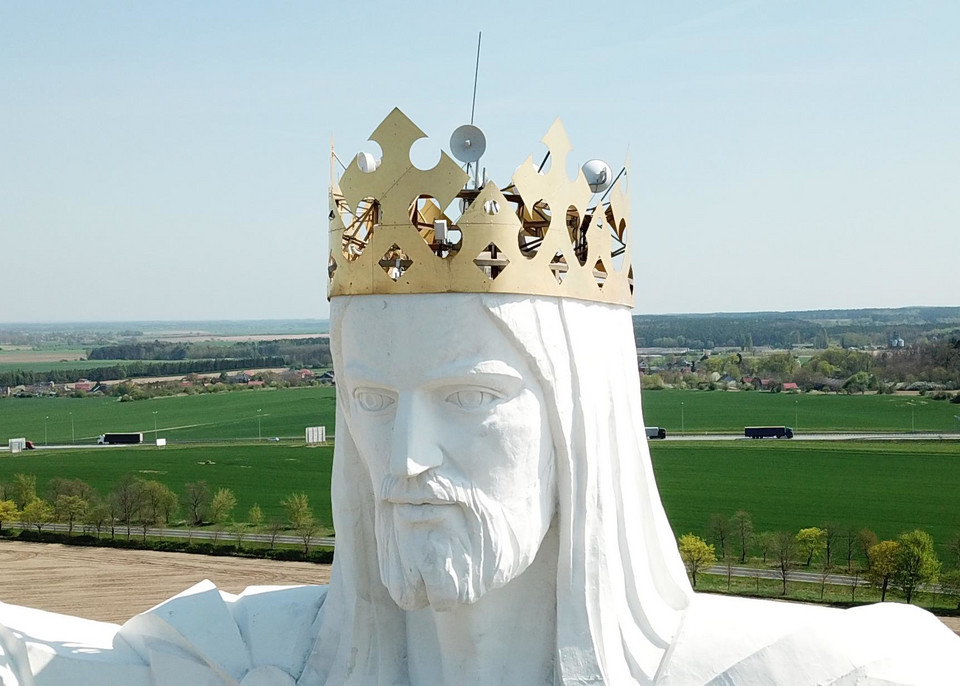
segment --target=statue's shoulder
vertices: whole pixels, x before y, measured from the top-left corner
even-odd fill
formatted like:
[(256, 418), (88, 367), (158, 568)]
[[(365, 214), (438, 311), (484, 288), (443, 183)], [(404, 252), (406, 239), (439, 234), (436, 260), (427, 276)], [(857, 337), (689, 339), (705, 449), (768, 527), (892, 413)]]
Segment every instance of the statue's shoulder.
[(929, 612), (913, 606), (891, 603), (869, 605), (846, 610), (774, 601), (696, 594), (662, 669), (657, 684), (721, 683), (725, 684), (754, 683), (798, 684), (819, 683), (872, 683), (922, 685), (947, 684), (960, 669), (960, 639)]
[(6, 605), (0, 607), (0, 685), (34, 684), (38, 686), (81, 686), (120, 683), (131, 686), (237, 685), (250, 686), (265, 683), (292, 686), (302, 670), (315, 640), (317, 620), (326, 595), (326, 586), (251, 587), (239, 594), (224, 593), (206, 580), (126, 622), (122, 626)]

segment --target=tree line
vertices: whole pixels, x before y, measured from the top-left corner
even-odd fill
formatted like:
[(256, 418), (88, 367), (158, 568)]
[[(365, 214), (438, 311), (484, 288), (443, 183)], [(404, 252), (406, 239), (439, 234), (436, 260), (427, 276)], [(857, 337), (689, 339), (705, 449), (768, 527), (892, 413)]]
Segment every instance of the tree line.
[(78, 526), (94, 534), (98, 540), (107, 534), (112, 539), (124, 534), (129, 542), (135, 531), (145, 542), (150, 529), (172, 525), (179, 512), (184, 514), (183, 522), (192, 535), (193, 527), (212, 526), (214, 544), (227, 531), (233, 536), (239, 548), (250, 533), (266, 533), (269, 537), (270, 549), (274, 548), (277, 536), (286, 531), (293, 531), (302, 543), (305, 555), (309, 554), (312, 539), (322, 527), (313, 512), (306, 493), (292, 493), (280, 501), (285, 517), (266, 519), (258, 503), (254, 503), (243, 520), (236, 515), (237, 499), (230, 488), (212, 488), (203, 480), (185, 483), (182, 491), (178, 494), (161, 482), (126, 474), (107, 494), (102, 494), (81, 479), (54, 478), (47, 483), (43, 499), (38, 494), (36, 476), (17, 472), (10, 483), (0, 483), (0, 533), (4, 524), (15, 522), (35, 529), (39, 535), (52, 523), (65, 524), (70, 536)]
[(886, 310), (878, 309), (789, 312), (725, 313), (693, 315), (635, 315), (633, 321), (638, 347), (686, 347), (694, 349), (711, 349), (715, 347), (736, 347), (747, 349), (757, 346), (788, 349), (795, 345), (806, 345), (821, 349), (834, 345), (841, 347), (884, 346), (894, 332), (911, 344), (924, 338), (936, 338), (960, 330), (960, 308), (913, 307)]
[(731, 518), (719, 513), (710, 516), (709, 541), (692, 533), (679, 536), (678, 543), (680, 554), (695, 588), (699, 576), (719, 563), (727, 565), (728, 583), (732, 564), (746, 564), (749, 558), (760, 566), (775, 569), (782, 584), (781, 595), (786, 595), (791, 572), (800, 567), (821, 572), (821, 601), (830, 573), (854, 575), (853, 594), (861, 577), (881, 593), (881, 602), (885, 601), (889, 592), (896, 592), (910, 604), (920, 589), (929, 584), (937, 584), (943, 593), (954, 597), (960, 610), (960, 531), (946, 544), (955, 569), (944, 571), (930, 534), (919, 529), (903, 533), (895, 539), (880, 540), (871, 529), (835, 524), (802, 528), (798, 531), (755, 531), (751, 515), (740, 509)]
[(215, 344), (199, 342), (195, 343), (152, 341), (133, 341), (95, 347), (88, 352), (88, 360), (135, 360), (168, 361), (222, 359), (236, 359), (283, 358), (285, 365), (300, 362), (312, 366), (327, 366), (331, 363), (329, 339), (325, 337), (238, 342), (230, 345)]
[(284, 357), (256, 357), (254, 358), (225, 358), (197, 360), (158, 362), (154, 361), (133, 361), (126, 363), (88, 369), (79, 369), (40, 371), (15, 370), (11, 371), (0, 371), (0, 386), (32, 385), (52, 382), (56, 384), (72, 383), (82, 378), (98, 382), (150, 376), (179, 376), (194, 373), (203, 373), (262, 367), (279, 367), (287, 365)]

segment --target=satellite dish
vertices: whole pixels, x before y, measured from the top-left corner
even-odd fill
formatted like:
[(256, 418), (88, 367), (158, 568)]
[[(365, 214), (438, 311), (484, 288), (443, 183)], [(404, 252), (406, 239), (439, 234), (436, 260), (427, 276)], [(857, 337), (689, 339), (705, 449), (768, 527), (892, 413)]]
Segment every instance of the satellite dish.
[(467, 124), (459, 127), (451, 134), (450, 145), (452, 153), (459, 161), (466, 163), (476, 162), (484, 154), (486, 145), (484, 133), (476, 126)]
[(359, 167), (363, 173), (370, 173), (376, 170), (380, 165), (380, 160), (374, 157), (371, 153), (365, 152), (361, 152), (357, 154), (357, 162)]
[(597, 193), (607, 190), (611, 185), (613, 181), (613, 175), (610, 166), (603, 161), (598, 159), (587, 161), (581, 169), (592, 192)]

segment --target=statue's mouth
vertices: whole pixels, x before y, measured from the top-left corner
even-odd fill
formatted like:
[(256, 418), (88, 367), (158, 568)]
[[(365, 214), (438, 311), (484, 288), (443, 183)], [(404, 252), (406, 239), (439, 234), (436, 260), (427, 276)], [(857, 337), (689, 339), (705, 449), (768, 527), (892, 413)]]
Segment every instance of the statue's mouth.
[(422, 495), (405, 494), (401, 495), (391, 495), (386, 498), (387, 502), (398, 505), (446, 505), (455, 504), (451, 500), (438, 497), (432, 494), (428, 495)]
[(456, 504), (448, 501), (446, 502), (416, 503), (394, 503), (394, 517), (408, 524), (435, 524), (440, 521), (449, 519), (451, 511), (450, 506)]

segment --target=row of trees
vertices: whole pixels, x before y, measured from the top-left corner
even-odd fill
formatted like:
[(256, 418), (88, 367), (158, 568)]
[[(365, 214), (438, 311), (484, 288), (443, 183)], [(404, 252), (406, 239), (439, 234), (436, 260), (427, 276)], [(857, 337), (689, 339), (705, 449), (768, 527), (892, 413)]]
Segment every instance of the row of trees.
[(885, 310), (843, 310), (778, 313), (769, 312), (686, 315), (636, 315), (632, 318), (639, 347), (687, 347), (697, 349), (708, 349), (716, 347), (739, 347), (750, 350), (754, 345), (784, 348), (804, 343), (821, 349), (833, 344), (845, 348), (852, 346), (884, 346), (894, 331), (911, 343), (936, 336), (952, 325), (955, 331), (960, 321), (960, 308), (911, 307)]
[(284, 364), (296, 364), (315, 366), (329, 366), (332, 362), (328, 337), (316, 337), (315, 338), (281, 339), (270, 341), (253, 341), (239, 342), (229, 345), (201, 342), (191, 343), (136, 340), (96, 347), (87, 352), (90, 360), (167, 360), (171, 361), (225, 359), (252, 359), (273, 358), (282, 359)]
[(255, 503), (246, 514), (246, 521), (239, 521), (235, 516), (238, 501), (230, 488), (211, 488), (205, 481), (187, 482), (179, 495), (163, 483), (130, 475), (124, 476), (105, 496), (81, 479), (54, 478), (47, 483), (45, 498), (38, 497), (36, 476), (18, 472), (10, 483), (0, 483), (0, 531), (5, 523), (17, 521), (42, 533), (45, 526), (55, 522), (66, 525), (71, 535), (77, 525), (95, 533), (98, 539), (107, 532), (115, 539), (118, 530), (125, 530), (128, 541), (136, 529), (145, 541), (150, 529), (174, 524), (177, 513), (184, 512), (185, 518), (175, 523), (185, 523), (192, 535), (193, 527), (212, 526), (215, 544), (223, 533), (228, 531), (235, 537), (238, 547), (242, 546), (244, 537), (252, 533), (261, 532), (269, 535), (270, 547), (274, 547), (278, 534), (291, 529), (302, 542), (305, 554), (310, 552), (311, 539), (320, 531), (320, 524), (310, 506), (306, 493), (293, 493), (280, 501), (286, 517), (266, 520), (259, 505)]
[[(801, 528), (798, 532), (770, 531), (755, 532), (750, 514), (740, 509), (731, 518), (717, 513), (710, 520), (711, 543), (691, 533), (678, 538), (680, 553), (695, 587), (698, 575), (723, 560), (729, 568), (734, 563), (745, 563), (750, 552), (757, 552), (761, 565), (777, 568), (782, 584), (782, 594), (786, 594), (790, 572), (800, 566), (819, 569), (822, 573), (821, 598), (829, 572), (842, 571), (855, 575), (855, 585), (861, 574), (881, 592), (881, 601), (885, 601), (888, 590), (895, 589), (910, 603), (918, 589), (926, 584), (939, 583), (944, 592), (956, 595), (960, 604), (960, 569), (944, 572), (929, 532), (918, 530), (903, 533), (897, 539), (880, 541), (871, 529), (834, 525)], [(955, 566), (960, 567), (960, 532), (947, 545)]]
[(180, 361), (134, 361), (88, 369), (64, 369), (45, 371), (12, 370), (0, 372), (0, 386), (32, 385), (46, 383), (63, 384), (72, 383), (82, 378), (97, 382), (140, 377), (159, 376), (181, 376), (193, 373), (204, 373), (263, 367), (275, 367), (284, 366), (285, 362), (284, 357), (253, 357), (249, 358), (226, 358)]

